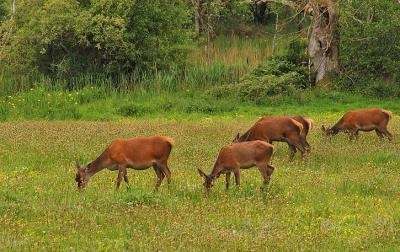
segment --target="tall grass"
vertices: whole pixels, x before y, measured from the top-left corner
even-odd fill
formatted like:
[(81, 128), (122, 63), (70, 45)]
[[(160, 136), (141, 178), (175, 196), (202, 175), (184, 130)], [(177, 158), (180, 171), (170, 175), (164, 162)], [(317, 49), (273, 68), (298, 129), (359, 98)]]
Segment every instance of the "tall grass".
[[(192, 51), (188, 58), (188, 63), (185, 67), (178, 69), (170, 69), (167, 71), (156, 71), (151, 73), (135, 72), (129, 75), (109, 76), (102, 74), (83, 74), (79, 76), (73, 76), (67, 79), (57, 79), (38, 73), (13, 74), (8, 72), (0, 71), (0, 96), (6, 96), (21, 92), (27, 91), (35, 87), (40, 87), (46, 90), (75, 90), (90, 86), (94, 86), (112, 90), (122, 91), (147, 92), (156, 93), (188, 89), (204, 89), (212, 86), (234, 82), (238, 81), (240, 77), (247, 73), (261, 62), (267, 61), (272, 54), (272, 37), (249, 37), (227, 36), (219, 36), (210, 45), (200, 45)], [(275, 54), (284, 54), (287, 49), (287, 44), (286, 40), (282, 40), (275, 49)]]

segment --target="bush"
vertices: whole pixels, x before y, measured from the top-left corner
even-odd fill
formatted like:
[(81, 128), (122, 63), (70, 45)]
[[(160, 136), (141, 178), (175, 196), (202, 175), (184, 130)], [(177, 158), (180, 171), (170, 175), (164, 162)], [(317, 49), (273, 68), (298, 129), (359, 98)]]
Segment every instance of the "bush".
[(143, 115), (154, 112), (152, 109), (152, 108), (139, 104), (131, 103), (133, 104), (127, 104), (123, 105), (119, 108), (117, 112), (121, 115), (127, 117), (143, 116)]
[(303, 89), (307, 87), (307, 72), (305, 68), (294, 64), (283, 58), (273, 58), (265, 64), (261, 64), (249, 74), (246, 75), (237, 83), (219, 86), (212, 88), (208, 92), (215, 97), (223, 97), (227, 95), (232, 95), (240, 97), (243, 100), (249, 100), (255, 102), (260, 102), (263, 98), (285, 94), (292, 94), (298, 89)]
[[(190, 18), (188, 8), (184, 0), (135, 1), (127, 0), (105, 0), (80, 2), (73, 0), (20, 0), (18, 4), (18, 10), (15, 22), (15, 30), (8, 43), (2, 49), (2, 53), (0, 57), (0, 65), (9, 67), (9, 69), (18, 71), (37, 70), (53, 76), (62, 78), (87, 72), (96, 72), (108, 74), (130, 73), (134, 71), (145, 71), (167, 69), (171, 66), (183, 64), (190, 39)], [(5, 24), (0, 33), (7, 32)]]
[(340, 5), (341, 14), (339, 15), (340, 45), (340, 61), (342, 66), (356, 81), (361, 80), (359, 84), (362, 85), (365, 79), (386, 79), (396, 77), (400, 68), (400, 4), (396, 1), (385, 1), (375, 0), (367, 1), (359, 0), (355, 1), (345, 0)]

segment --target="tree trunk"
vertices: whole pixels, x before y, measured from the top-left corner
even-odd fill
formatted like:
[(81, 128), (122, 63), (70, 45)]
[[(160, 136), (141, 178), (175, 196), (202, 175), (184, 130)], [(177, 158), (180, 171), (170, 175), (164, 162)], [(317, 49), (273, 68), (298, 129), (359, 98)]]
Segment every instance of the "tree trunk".
[(200, 0), (192, 0), (193, 7), (194, 13), (194, 21), (195, 35), (196, 39), (200, 34), (201, 28), (201, 23), (200, 6)]
[(251, 8), (253, 15), (254, 23), (259, 24), (266, 24), (269, 17), (269, 10), (267, 4), (267, 2), (258, 0), (253, 0), (251, 4)]
[(12, 12), (10, 13), (12, 13), (11, 17), (13, 18), (15, 16), (16, 10), (16, 0), (12, 0)]
[(315, 83), (317, 83), (325, 78), (328, 73), (334, 73), (338, 74), (340, 70), (338, 58), (338, 48), (339, 42), (337, 30), (337, 21), (336, 10), (337, 4), (336, 0), (327, 0), (322, 3), (315, 2), (310, 3), (313, 17), (312, 30), (309, 39), (308, 52), (313, 66), (316, 71), (316, 78)]

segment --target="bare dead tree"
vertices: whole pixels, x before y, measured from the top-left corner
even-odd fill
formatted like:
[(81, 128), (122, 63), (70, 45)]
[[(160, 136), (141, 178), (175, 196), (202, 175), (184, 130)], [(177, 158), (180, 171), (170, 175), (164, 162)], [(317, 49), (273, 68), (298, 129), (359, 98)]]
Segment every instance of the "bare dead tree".
[(314, 68), (316, 71), (316, 78), (315, 82), (317, 83), (325, 78), (327, 73), (334, 73), (338, 74), (340, 71), (338, 56), (338, 49), (339, 43), (337, 27), (337, 16), (336, 14), (337, 4), (336, 0), (328, 0), (321, 2), (309, 2), (310, 10), (312, 13), (313, 20), (311, 29), (311, 33), (309, 37), (308, 49), (308, 53)]
[(11, 18), (15, 18), (14, 17), (16, 13), (16, 0), (10, 0), (12, 1), (11, 5), (12, 7)]
[(326, 77), (328, 73), (340, 73), (340, 68), (338, 56), (339, 41), (337, 27), (337, 0), (258, 0), (267, 3), (275, 3), (284, 5), (298, 12), (308, 13), (311, 17), (312, 23), (310, 28), (308, 48), (308, 53), (310, 60), (310, 67), (312, 66), (316, 72), (316, 76), (315, 83), (318, 83)]

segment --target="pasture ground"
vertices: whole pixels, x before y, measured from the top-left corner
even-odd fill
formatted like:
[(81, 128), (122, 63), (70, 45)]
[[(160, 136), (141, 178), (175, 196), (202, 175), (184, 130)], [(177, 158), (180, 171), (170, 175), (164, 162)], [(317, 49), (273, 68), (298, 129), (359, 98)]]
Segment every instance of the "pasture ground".
[[(71, 250), (109, 251), (114, 250), (157, 250), (168, 251), (207, 250), (211, 251), (230, 250), (400, 250), (400, 118), (395, 115), (388, 128), (396, 136), (393, 142), (379, 140), (374, 133), (361, 133), (359, 141), (349, 141), (347, 136), (341, 135), (331, 139), (321, 137), (320, 125), (334, 123), (339, 115), (320, 114), (315, 116), (316, 128), (308, 135), (313, 151), (303, 162), (298, 156), (294, 162), (288, 162), (287, 144), (278, 143), (272, 162), (276, 169), (267, 192), (260, 192), (262, 180), (257, 168), (241, 171), (242, 188), (238, 190), (234, 185), (226, 192), (224, 177), (217, 180), (211, 193), (205, 195), (202, 185), (202, 180), (197, 173), (197, 167), (209, 172), (221, 146), (228, 144), (237, 132), (244, 132), (256, 119), (237, 119), (205, 118), (201, 119), (160, 121), (156, 119), (145, 119), (111, 122), (8, 122), (0, 124), (1, 139), (0, 144), (0, 250)], [(173, 181), (169, 190), (165, 180), (158, 193), (152, 191), (156, 179), (153, 169), (142, 171), (127, 171), (133, 189), (127, 190), (124, 184), (115, 192), (114, 185), (117, 174), (106, 170), (92, 178), (85, 193), (78, 193), (74, 179), (75, 173), (75, 158), (84, 163), (91, 162), (113, 139), (156, 134), (167, 135), (175, 138), (176, 144), (169, 161)]]

